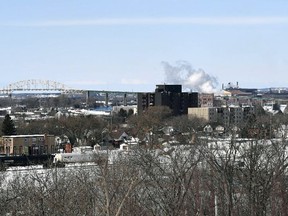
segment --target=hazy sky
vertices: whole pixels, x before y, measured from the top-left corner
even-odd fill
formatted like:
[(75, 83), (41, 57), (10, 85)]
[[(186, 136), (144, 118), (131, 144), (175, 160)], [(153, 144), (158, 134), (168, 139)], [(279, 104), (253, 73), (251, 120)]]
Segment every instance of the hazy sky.
[(154, 91), (155, 85), (167, 82), (166, 66), (175, 67), (184, 61), (196, 71), (203, 71), (210, 76), (218, 80), (218, 89), (222, 83), (239, 82), (240, 87), (288, 87), (288, 0), (241, 0), (237, 1), (229, 0), (198, 0), (116, 0), (112, 1), (80, 0), (1, 0), (0, 5), (0, 88), (18, 81), (32, 79), (53, 80), (74, 88), (104, 90)]

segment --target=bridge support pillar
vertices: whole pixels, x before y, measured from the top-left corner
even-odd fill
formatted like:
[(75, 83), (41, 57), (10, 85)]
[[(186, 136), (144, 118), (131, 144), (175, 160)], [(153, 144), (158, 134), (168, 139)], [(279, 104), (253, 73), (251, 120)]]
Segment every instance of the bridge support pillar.
[(88, 90), (86, 93), (86, 105), (88, 105), (90, 97), (90, 92)]
[(124, 93), (124, 106), (127, 106), (127, 93)]
[(105, 95), (105, 106), (108, 106), (109, 98), (108, 92), (106, 92)]

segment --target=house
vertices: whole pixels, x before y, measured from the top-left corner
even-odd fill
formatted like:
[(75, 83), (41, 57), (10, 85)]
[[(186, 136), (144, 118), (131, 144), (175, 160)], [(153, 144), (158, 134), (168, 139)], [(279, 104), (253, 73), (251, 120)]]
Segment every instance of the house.
[(225, 132), (225, 128), (221, 125), (217, 125), (214, 130), (215, 135), (219, 136), (223, 136), (224, 132)]
[(205, 133), (211, 134), (213, 131), (213, 129), (211, 125), (206, 125), (203, 130)]
[(129, 145), (125, 143), (124, 143), (120, 145), (120, 150), (127, 151), (129, 150)]

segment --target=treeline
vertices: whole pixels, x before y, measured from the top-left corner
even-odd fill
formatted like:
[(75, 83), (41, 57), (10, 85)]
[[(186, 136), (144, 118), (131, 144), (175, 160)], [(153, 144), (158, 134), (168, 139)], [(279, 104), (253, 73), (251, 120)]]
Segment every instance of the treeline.
[(84, 166), (69, 168), (56, 168), (44, 170), (26, 171), (13, 171), (1, 172), (0, 207), (2, 215), (132, 215), (165, 215), (169, 216), (192, 215), (287, 215), (288, 211), (287, 156), (287, 139), (273, 140), (230, 139), (225, 141), (217, 139), (211, 140), (200, 138), (193, 144), (189, 145), (168, 146), (155, 149), (141, 148), (119, 154), (113, 157), (113, 164), (106, 157), (99, 159), (99, 155), (95, 155), (95, 162), (98, 166)]
[[(19, 120), (14, 123), (16, 131), (12, 134), (52, 134), (60, 137), (64, 136), (68, 137), (71, 143), (77, 145), (94, 145), (101, 142), (101, 134), (104, 128), (110, 132), (115, 131), (123, 131), (132, 136), (142, 139), (149, 134), (153, 134), (153, 144), (158, 144), (158, 140), (162, 138), (160, 131), (165, 127), (172, 127), (175, 133), (173, 137), (181, 143), (188, 143), (191, 139), (192, 134), (203, 134), (204, 126), (210, 124), (214, 129), (219, 125), (224, 126), (224, 137), (230, 134), (237, 129), (237, 136), (244, 138), (255, 138), (259, 139), (268, 138), (274, 138), (278, 130), (284, 130), (283, 126), (288, 124), (288, 119), (286, 114), (272, 115), (266, 113), (258, 107), (256, 112), (244, 121), (237, 124), (225, 125), (219, 119), (219, 122), (208, 122), (195, 117), (191, 118), (187, 115), (179, 116), (173, 116), (171, 110), (167, 107), (151, 107), (140, 115), (135, 115), (131, 112), (120, 111), (111, 116), (105, 117), (91, 116), (69, 116), (63, 115), (59, 117), (51, 119), (23, 121)], [(2, 135), (6, 134), (5, 131), (12, 127), (6, 127), (8, 120), (2, 122)]]
[(153, 107), (141, 115), (134, 115), (128, 112), (127, 114), (120, 110), (118, 114), (117, 113), (112, 116), (104, 117), (94, 116), (90, 115), (86, 116), (67, 116), (63, 115), (58, 118), (54, 118), (42, 120), (18, 121), (13, 121), (8, 115), (2, 122), (2, 135), (10, 135), (5, 131), (13, 131), (13, 134), (23, 135), (28, 134), (50, 134), (61, 137), (67, 137), (73, 145), (94, 145), (101, 142), (103, 129), (107, 130), (110, 133), (117, 131), (125, 132), (131, 136), (138, 137), (142, 140), (148, 133), (152, 133), (155, 135), (154, 144), (157, 144), (157, 139), (159, 130), (166, 126), (173, 126), (180, 132), (191, 132), (203, 126), (204, 126), (204, 121), (200, 119), (190, 119), (186, 116), (173, 117), (169, 108), (165, 107)]

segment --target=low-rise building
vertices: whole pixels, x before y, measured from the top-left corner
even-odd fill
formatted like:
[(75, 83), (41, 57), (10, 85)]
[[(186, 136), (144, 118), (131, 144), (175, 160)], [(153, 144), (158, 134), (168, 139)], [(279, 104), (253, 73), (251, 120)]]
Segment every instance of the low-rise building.
[(199, 107), (213, 107), (214, 105), (214, 94), (212, 93), (202, 93), (200, 94), (199, 95)]
[(188, 108), (188, 116), (191, 116), (201, 118), (209, 122), (216, 122), (217, 120), (217, 108), (215, 107), (200, 107), (196, 108)]
[(240, 124), (243, 120), (243, 111), (242, 107), (236, 106), (230, 106), (229, 109), (229, 114), (230, 112), (229, 119), (230, 124), (236, 125)]
[(215, 122), (221, 123), (226, 126), (231, 125), (237, 125), (244, 121), (247, 121), (251, 115), (255, 112), (255, 110), (253, 106), (247, 106), (243, 107), (237, 106), (231, 106), (229, 107), (225, 106), (223, 107), (201, 107), (195, 108), (189, 107), (188, 110), (188, 116), (191, 117), (196, 117), (201, 118), (207, 121), (212, 123)]
[(41, 134), (35, 134), (33, 135), (9, 135), (2, 136), (2, 141), (0, 147), (0, 154), (11, 155), (35, 155), (50, 154), (55, 153), (55, 136), (53, 135)]

